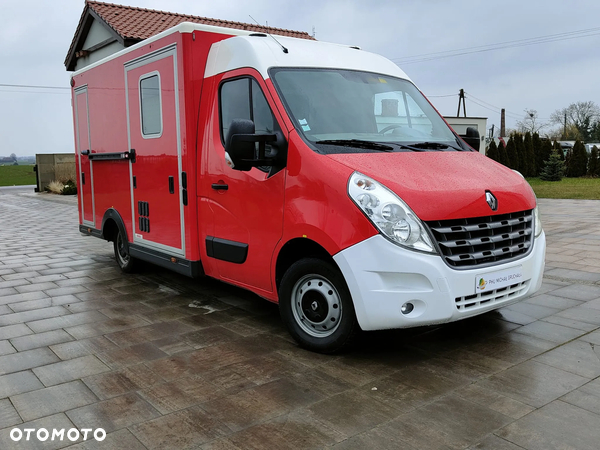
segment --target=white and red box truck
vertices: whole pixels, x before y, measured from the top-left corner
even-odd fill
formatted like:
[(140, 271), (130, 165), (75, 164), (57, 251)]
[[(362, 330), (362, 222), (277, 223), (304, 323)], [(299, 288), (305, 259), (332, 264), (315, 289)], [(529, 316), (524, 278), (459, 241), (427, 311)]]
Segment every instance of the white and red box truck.
[(351, 341), (357, 331), (421, 326), (455, 321), (496, 309), (526, 298), (541, 287), (546, 245), (533, 191), (522, 176), (476, 152), (457, 136), (402, 70), (387, 59), (355, 47), (184, 23), (77, 71), (71, 76), (79, 189), (80, 232), (113, 241), (116, 259), (123, 272), (131, 271), (138, 260), (148, 261), (192, 277), (206, 275), (250, 290), (265, 299), (279, 303), (282, 319), (294, 338), (305, 348), (323, 352), (337, 351)]

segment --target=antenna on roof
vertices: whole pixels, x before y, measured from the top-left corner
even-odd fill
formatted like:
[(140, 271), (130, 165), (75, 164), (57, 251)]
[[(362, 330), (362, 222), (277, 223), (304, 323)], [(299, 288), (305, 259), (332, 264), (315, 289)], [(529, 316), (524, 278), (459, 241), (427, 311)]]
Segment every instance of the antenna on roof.
[[(284, 46), (267, 31), (266, 34), (269, 36), (281, 47), (283, 52), (287, 54), (288, 53), (288, 49)], [(248, 16), (257, 23), (257, 25), (261, 26), (259, 22), (250, 15)]]

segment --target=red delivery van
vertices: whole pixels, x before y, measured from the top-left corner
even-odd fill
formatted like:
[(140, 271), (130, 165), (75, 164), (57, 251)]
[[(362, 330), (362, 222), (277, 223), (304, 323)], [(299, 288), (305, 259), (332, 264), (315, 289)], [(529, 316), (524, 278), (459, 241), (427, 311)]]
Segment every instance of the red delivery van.
[(402, 70), (387, 59), (353, 47), (189, 23), (182, 24), (81, 69), (71, 76), (79, 189), (80, 232), (114, 242), (116, 261), (126, 273), (141, 259), (192, 277), (206, 275), (250, 290), (265, 299), (279, 303), (282, 319), (299, 344), (314, 351), (333, 352), (347, 345), (359, 330), (393, 329), (451, 322), (499, 308), (526, 298), (541, 288), (546, 244), (533, 192), (522, 176), (475, 151), (456, 135)]

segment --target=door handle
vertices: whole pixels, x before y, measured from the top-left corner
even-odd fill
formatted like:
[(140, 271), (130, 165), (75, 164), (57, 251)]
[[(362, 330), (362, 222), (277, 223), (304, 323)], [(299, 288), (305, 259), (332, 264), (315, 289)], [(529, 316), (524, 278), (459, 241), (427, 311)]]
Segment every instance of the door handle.
[(174, 194), (174, 178), (173, 176), (169, 176), (169, 190), (170, 194)]
[(228, 185), (226, 184), (214, 183), (211, 185), (212, 189), (217, 190), (228, 190)]

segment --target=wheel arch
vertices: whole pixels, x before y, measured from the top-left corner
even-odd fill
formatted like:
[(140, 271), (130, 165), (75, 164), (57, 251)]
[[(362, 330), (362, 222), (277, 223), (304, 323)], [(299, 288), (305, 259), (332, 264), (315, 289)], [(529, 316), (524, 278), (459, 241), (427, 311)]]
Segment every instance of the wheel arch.
[(129, 244), (129, 240), (127, 236), (127, 232), (122, 218), (118, 212), (114, 208), (109, 208), (105, 213), (102, 220), (101, 231), (101, 238), (105, 239), (105, 240), (114, 242), (116, 240), (118, 232), (127, 238), (124, 242), (128, 249)]
[(318, 258), (329, 262), (339, 269), (331, 254), (322, 246), (317, 242), (307, 238), (294, 238), (284, 244), (278, 254), (275, 267), (275, 284), (278, 292), (282, 278), (291, 265), (304, 258)]

